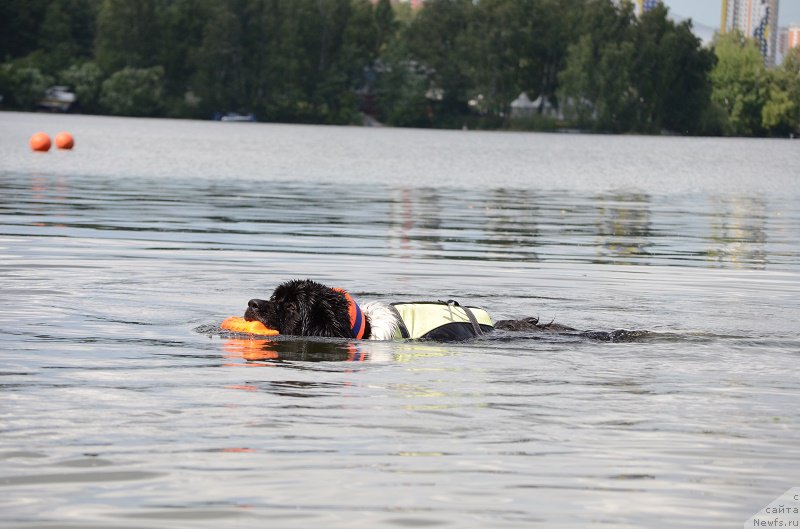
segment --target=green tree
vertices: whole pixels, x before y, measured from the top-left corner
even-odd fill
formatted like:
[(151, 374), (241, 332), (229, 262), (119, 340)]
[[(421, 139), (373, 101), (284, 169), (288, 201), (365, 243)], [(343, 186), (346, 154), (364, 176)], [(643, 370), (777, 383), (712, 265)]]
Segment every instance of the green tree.
[(700, 40), (694, 36), (687, 21), (676, 26), (662, 39), (663, 58), (662, 62), (665, 73), (661, 87), (660, 104), (661, 117), (660, 124), (661, 128), (684, 134), (693, 134), (704, 133), (709, 109), (712, 86), (709, 76), (714, 66), (716, 59), (712, 51), (702, 46)]
[(193, 87), (191, 81), (196, 69), (195, 54), (203, 42), (203, 32), (208, 20), (212, 18), (211, 2), (207, 0), (175, 0), (168, 2), (161, 2), (157, 11), (161, 33), (158, 63), (164, 67), (164, 89), (170, 114), (181, 116), (193, 115), (195, 109), (186, 105), (186, 99)]
[(568, 47), (566, 64), (558, 77), (560, 85), (558, 96), (562, 111), (567, 119), (574, 122), (581, 128), (587, 128), (591, 127), (596, 117), (596, 104), (599, 94), (596, 89), (594, 65), (596, 60), (591, 36), (587, 34), (582, 36), (577, 42)]
[(708, 129), (710, 111), (709, 100), (711, 89), (709, 74), (715, 60), (712, 53), (702, 48), (699, 40), (692, 34), (690, 22), (676, 24), (669, 19), (667, 8), (661, 3), (638, 19), (633, 16), (632, 5), (628, 1), (615, 6), (608, 2), (599, 1), (587, 4), (582, 24), (584, 32), (578, 42), (569, 46), (565, 66), (559, 76), (561, 106), (565, 114), (580, 126), (616, 132), (636, 131), (654, 134), (666, 130), (694, 135)]
[(260, 118), (279, 121), (346, 123), (353, 121), (357, 115), (358, 101), (356, 91), (364, 82), (364, 70), (376, 59), (380, 43), (373, 5), (367, 0), (257, 0), (242, 1), (229, 0), (211, 4), (211, 15), (202, 32), (201, 42), (192, 57), (196, 68), (191, 85), (201, 100), (201, 108), (207, 113), (226, 110), (255, 111)]
[(244, 76), (245, 72), (244, 59), (245, 52), (241, 40), (242, 29), (239, 18), (231, 9), (226, 2), (219, 2), (212, 8), (211, 15), (207, 20), (203, 32), (202, 43), (194, 55), (194, 61), (196, 68), (193, 85), (201, 100), (201, 108), (209, 114), (216, 111), (235, 110), (244, 110), (246, 106), (245, 95), (246, 86)]
[(426, 69), (414, 60), (408, 59), (409, 53), (404, 47), (404, 42), (399, 39), (392, 42), (382, 56), (376, 95), (379, 112), (379, 118), (385, 123), (396, 126), (424, 127), (430, 124), (426, 94), (431, 84), (430, 76)]
[(762, 112), (762, 126), (775, 135), (786, 136), (800, 132), (800, 48), (793, 48), (786, 55), (781, 67), (769, 71), (769, 83), (767, 97)]
[(693, 35), (690, 21), (676, 24), (668, 18), (668, 10), (662, 3), (639, 18), (635, 33), (636, 58), (633, 65), (636, 90), (639, 100), (637, 106), (637, 129), (642, 132), (657, 133), (664, 129), (684, 133), (698, 133), (702, 127), (702, 118), (709, 104), (711, 88), (709, 74), (715, 60), (712, 52), (702, 47), (699, 39)]
[(47, 60), (47, 70), (53, 70), (58, 69), (77, 57), (78, 53), (77, 45), (73, 42), (71, 32), (71, 17), (64, 0), (55, 0), (47, 7), (39, 32), (39, 47), (46, 52)]
[[(537, 38), (533, 39), (534, 48), (527, 53), (538, 55), (541, 68), (541, 87), (537, 92), (553, 102), (557, 102), (558, 84), (558, 73), (564, 69), (566, 63), (568, 46), (576, 41), (576, 29), (582, 22), (586, 0), (539, 0), (540, 7), (537, 12), (537, 16), (535, 34)], [(536, 92), (531, 85), (530, 93)]]
[(39, 30), (50, 0), (3, 0), (0, 4), (0, 61), (9, 61), (16, 58), (23, 57), (39, 49)]
[(458, 118), (469, 112), (468, 102), (473, 92), (471, 79), (468, 74), (467, 33), (475, 7), (471, 0), (429, 0), (416, 16), (402, 35), (408, 55), (405, 60), (415, 61), (422, 70), (431, 72), (431, 84), (426, 92), (431, 110), (432, 123), (453, 125), (459, 123), (452, 118)]
[(577, 126), (606, 131), (658, 133), (665, 130), (691, 134), (723, 131), (741, 135), (789, 134), (797, 130), (799, 107), (796, 58), (790, 58), (782, 68), (767, 71), (754, 44), (739, 36), (725, 35), (718, 40), (713, 51), (703, 49), (688, 23), (674, 23), (663, 4), (636, 18), (631, 0), (429, 0), (418, 10), (386, 0), (6, 0), (0, 3), (0, 88), (9, 107), (32, 109), (53, 77), (75, 89), (82, 110), (138, 115), (207, 116), (216, 111), (253, 111), (263, 120), (345, 124), (359, 119), (358, 108), (368, 108), (390, 124), (421, 126), (460, 126), (469, 118), (501, 127), (511, 102), (521, 91), (555, 102)]
[(364, 1), (355, 2), (346, 0), (337, 2), (328, 2), (320, 13), (321, 29), (319, 47), (319, 58), (314, 76), (314, 85), (311, 89), (311, 97), (318, 120), (328, 123), (348, 123), (354, 121), (357, 111), (357, 99), (354, 92), (362, 78), (363, 69), (368, 66), (377, 51), (376, 44), (377, 27), (367, 23), (374, 20), (372, 5)]
[(76, 95), (78, 107), (81, 111), (91, 113), (98, 112), (100, 109), (99, 103), (100, 91), (103, 79), (103, 74), (99, 67), (93, 62), (85, 62), (81, 64), (74, 64), (62, 71), (59, 75), (60, 81), (71, 88)]
[(159, 115), (163, 110), (162, 100), (163, 90), (163, 69), (160, 65), (152, 68), (140, 69), (127, 67), (114, 73), (102, 83), (100, 99), (101, 105), (111, 113), (116, 115), (149, 117)]
[(634, 116), (638, 95), (632, 79), (632, 67), (635, 56), (635, 49), (632, 42), (608, 43), (603, 47), (598, 65), (601, 74), (598, 76), (597, 123), (600, 129), (618, 133), (632, 130), (635, 125)]
[(92, 53), (95, 11), (94, 6), (87, 0), (52, 0), (46, 8), (38, 33), (38, 45), (42, 53), (42, 66), (49, 72), (56, 72), (74, 63), (89, 59)]
[(159, 58), (160, 30), (160, 20), (157, 15), (156, 0), (102, 0), (97, 17), (95, 55), (98, 65), (107, 73), (114, 72), (126, 67), (143, 68), (155, 66)]
[(53, 78), (34, 66), (25, 60), (2, 65), (2, 76), (9, 93), (9, 101), (4, 104), (25, 110), (34, 110), (37, 103), (44, 95), (45, 91), (53, 82)]
[(539, 10), (539, 2), (532, 0), (486, 0), (478, 4), (471, 18), (468, 32), (465, 37), (468, 70), (474, 95), (482, 96), (486, 110), (495, 115), (507, 116), (510, 102), (518, 96), (520, 92), (538, 93), (542, 86), (543, 60), (539, 23), (542, 19)]
[(763, 135), (765, 131), (762, 126), (762, 112), (767, 94), (767, 76), (763, 58), (755, 41), (745, 37), (736, 31), (719, 36), (715, 41), (714, 46), (717, 62), (711, 73), (713, 87), (711, 99), (725, 110), (731, 127), (731, 133), (744, 136)]
[(577, 43), (568, 47), (565, 67), (558, 77), (560, 83), (559, 100), (566, 116), (576, 118), (579, 126), (591, 126), (596, 129), (617, 132), (629, 131), (633, 125), (634, 105), (638, 98), (633, 76), (633, 65), (635, 57), (635, 49), (632, 38), (635, 19), (632, 6), (628, 1), (617, 6), (608, 1), (586, 2), (581, 23), (584, 33)]
[(392, 7), (390, 0), (378, 0), (374, 9), (374, 20), (376, 32), (376, 43), (375, 50), (378, 54), (383, 51), (386, 45), (394, 36), (399, 26), (396, 20), (394, 10)]
[(379, 54), (393, 37), (396, 26), (391, 5), (387, 2), (380, 2), (374, 6), (367, 0), (352, 1), (346, 24), (341, 35), (342, 42), (335, 59), (326, 77), (333, 77), (335, 83), (330, 84), (331, 111), (325, 121), (331, 123), (353, 123), (359, 120), (360, 97), (367, 97), (373, 88), (374, 66)]

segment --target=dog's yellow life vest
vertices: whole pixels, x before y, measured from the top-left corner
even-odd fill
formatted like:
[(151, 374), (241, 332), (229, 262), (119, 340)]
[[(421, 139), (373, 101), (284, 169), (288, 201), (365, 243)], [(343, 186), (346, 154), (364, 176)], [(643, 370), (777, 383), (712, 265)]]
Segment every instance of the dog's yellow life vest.
[(402, 323), (401, 328), (395, 338), (399, 339), (403, 338), (418, 339), (422, 338), (441, 339), (463, 339), (478, 335), (493, 328), (493, 323), (491, 317), (485, 310), (475, 307), (464, 307), (455, 302), (438, 302), (392, 303)]

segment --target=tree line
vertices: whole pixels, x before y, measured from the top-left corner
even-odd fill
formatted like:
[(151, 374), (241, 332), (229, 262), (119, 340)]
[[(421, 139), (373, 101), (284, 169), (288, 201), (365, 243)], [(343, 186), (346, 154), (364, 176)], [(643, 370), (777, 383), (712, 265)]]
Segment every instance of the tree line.
[[(663, 4), (638, 17), (631, 2), (604, 0), (428, 0), (421, 9), (411, 11), (410, 4), (363, 0), (4, 0), (0, 5), (0, 92), (3, 108), (32, 110), (50, 85), (66, 85), (76, 94), (80, 112), (121, 115), (208, 118), (219, 112), (253, 113), (262, 121), (343, 124), (359, 122), (363, 113), (395, 126), (545, 129), (563, 127), (618, 133), (661, 133), (763, 136), (795, 134), (800, 128), (800, 51), (794, 49), (779, 68), (767, 69), (754, 41), (735, 33), (717, 37), (712, 47), (704, 47), (687, 22), (672, 22)], [(526, 113), (516, 116), (511, 104), (523, 91), (538, 103)]]

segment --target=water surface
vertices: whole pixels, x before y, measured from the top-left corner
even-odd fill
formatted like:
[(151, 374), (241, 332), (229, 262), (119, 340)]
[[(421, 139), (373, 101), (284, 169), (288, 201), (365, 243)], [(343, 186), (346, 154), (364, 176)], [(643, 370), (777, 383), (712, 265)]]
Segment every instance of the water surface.
[[(0, 113), (0, 520), (7, 527), (477, 527), (739, 527), (750, 515), (794, 485), (800, 468), (797, 361), (800, 353), (798, 143), (789, 141), (623, 137), (289, 126)], [(330, 340), (236, 340), (215, 331), (219, 320), (244, 311), (246, 301), (298, 276), (348, 289), (357, 300), (455, 299), (488, 308), (496, 319), (534, 315), (583, 329), (648, 329), (655, 334), (633, 342), (609, 343), (558, 336), (499, 334), (459, 344)], [(64, 128), (77, 138), (74, 152), (30, 153), (26, 139), (39, 129), (54, 134)]]

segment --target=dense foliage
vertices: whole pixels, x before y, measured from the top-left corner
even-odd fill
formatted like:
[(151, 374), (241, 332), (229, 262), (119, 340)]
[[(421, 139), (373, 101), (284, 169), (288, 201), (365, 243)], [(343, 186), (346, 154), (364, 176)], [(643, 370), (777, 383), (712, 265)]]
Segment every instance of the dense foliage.
[[(430, 0), (413, 13), (408, 5), (381, 0), (4, 0), (0, 5), (0, 90), (3, 108), (34, 109), (46, 88), (61, 83), (77, 94), (80, 111), (121, 115), (208, 118), (219, 112), (255, 113), (261, 121), (353, 124), (365, 112), (386, 123), (400, 126), (519, 128), (574, 127), (597, 131), (696, 134), (789, 135), (800, 128), (800, 53), (791, 54), (780, 68), (767, 70), (753, 42), (735, 34), (722, 36), (708, 49), (692, 34), (690, 22), (674, 23), (662, 5), (637, 18), (630, 3), (601, 0)], [(537, 105), (521, 114), (512, 110), (511, 103), (524, 91)]]

